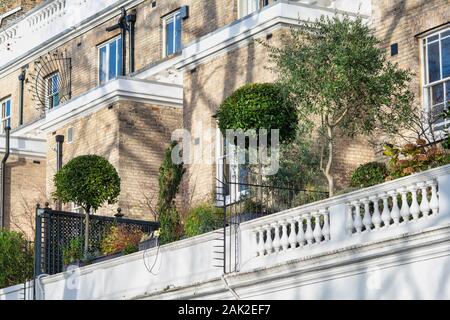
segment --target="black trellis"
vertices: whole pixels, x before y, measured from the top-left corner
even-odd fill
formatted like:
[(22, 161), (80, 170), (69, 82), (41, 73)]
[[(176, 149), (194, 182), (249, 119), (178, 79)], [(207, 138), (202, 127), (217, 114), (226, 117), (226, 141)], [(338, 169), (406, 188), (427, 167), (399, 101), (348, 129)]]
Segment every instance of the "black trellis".
[[(85, 225), (85, 215), (77, 213), (57, 211), (46, 208), (44, 209), (37, 209), (36, 220), (35, 262), (35, 276), (45, 273), (50, 275), (58, 273), (63, 271), (63, 248), (70, 243), (71, 240), (78, 238), (84, 239)], [(106, 235), (111, 226), (115, 225), (120, 226), (130, 226), (138, 228), (145, 233), (149, 233), (159, 228), (159, 223), (146, 221), (112, 217), (94, 215), (90, 215), (89, 220), (89, 254), (93, 256), (98, 256), (100, 251), (100, 244), (102, 240)]]

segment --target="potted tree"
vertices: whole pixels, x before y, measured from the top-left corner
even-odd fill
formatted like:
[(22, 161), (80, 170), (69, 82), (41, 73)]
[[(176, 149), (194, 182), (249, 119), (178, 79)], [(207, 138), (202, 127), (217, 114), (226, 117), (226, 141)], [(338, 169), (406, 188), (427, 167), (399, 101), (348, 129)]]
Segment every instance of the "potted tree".
[(64, 271), (68, 271), (67, 270), (70, 266), (75, 267), (80, 267), (84, 265), (83, 260), (83, 239), (81, 238), (73, 238), (68, 244), (64, 246), (62, 250), (63, 254), (63, 259)]
[(120, 193), (120, 178), (115, 168), (103, 157), (96, 155), (83, 155), (75, 158), (68, 162), (54, 177), (54, 182), (56, 189), (53, 195), (54, 199), (66, 204), (71, 202), (81, 206), (84, 210), (86, 216), (85, 227), (84, 252), (84, 258), (87, 259), (89, 248), (89, 216), (93, 210), (94, 212), (105, 203), (110, 204), (115, 204)]

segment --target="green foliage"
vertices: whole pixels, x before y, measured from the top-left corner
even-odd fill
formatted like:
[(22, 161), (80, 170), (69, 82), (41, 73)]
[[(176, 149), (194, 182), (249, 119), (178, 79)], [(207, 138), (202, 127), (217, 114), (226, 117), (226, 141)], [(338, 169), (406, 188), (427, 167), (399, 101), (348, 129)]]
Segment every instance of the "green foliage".
[(376, 162), (372, 162), (361, 165), (352, 173), (350, 184), (351, 187), (357, 187), (361, 188), (368, 187), (378, 184), (383, 183), (389, 174), (387, 167), (384, 163)]
[(191, 209), (189, 212), (185, 222), (185, 234), (187, 237), (191, 237), (212, 231), (217, 229), (223, 226), (223, 210), (220, 209), (208, 204), (204, 204)]
[(272, 60), (275, 64), (279, 77), (278, 84), (287, 90), (298, 108), (301, 122), (311, 124), (313, 118), (321, 121), (322, 144), (327, 151), (323, 153), (322, 169), (328, 181), (330, 196), (334, 193), (333, 158), (336, 133), (350, 137), (360, 134), (370, 134), (377, 130), (394, 133), (411, 121), (411, 108), (412, 94), (409, 90), (410, 72), (399, 68), (387, 60), (379, 40), (375, 37), (372, 29), (359, 17), (355, 19), (346, 16), (322, 17), (314, 22), (301, 22), (298, 28), (293, 28), (283, 41), (283, 47), (270, 47)]
[(390, 158), (389, 163), (389, 168), (390, 174), (389, 179), (397, 178), (409, 175), (413, 173), (419, 172), (450, 163), (450, 152), (442, 149), (436, 146), (427, 146), (424, 140), (419, 139), (415, 144), (411, 143), (407, 144), (401, 148), (394, 147), (393, 145), (388, 144), (385, 146), (384, 155)]
[(246, 84), (238, 89), (230, 96), (223, 101), (217, 113), (218, 124), (221, 131), (225, 134), (227, 129), (241, 129), (245, 131), (252, 130), (267, 129), (270, 134), (270, 129), (279, 129), (280, 139), (281, 142), (290, 142), (295, 136), (295, 132), (297, 128), (297, 110), (280, 87), (274, 84), (266, 83)]
[(75, 158), (68, 162), (54, 177), (54, 181), (56, 190), (53, 194), (54, 198), (64, 203), (68, 203), (72, 202), (81, 206), (86, 212), (90, 212), (90, 209), (96, 210), (105, 203), (112, 204), (116, 202), (120, 192), (120, 179), (116, 170), (105, 158), (95, 155), (83, 155)]
[(81, 261), (83, 258), (83, 243), (84, 243), (82, 238), (73, 238), (75, 239), (71, 239), (69, 243), (65, 246), (64, 246), (62, 250), (63, 254), (63, 262), (66, 266), (77, 261)]
[(101, 246), (102, 254), (106, 255), (115, 253), (122, 252), (126, 254), (138, 251), (138, 246), (140, 241), (144, 234), (143, 231), (138, 228), (133, 226), (121, 225), (113, 225), (110, 229), (106, 237), (102, 239)]
[(18, 284), (32, 278), (33, 274), (33, 256), (32, 249), (22, 233), (8, 231), (4, 229), (0, 229), (0, 288), (4, 288)]
[(182, 163), (181, 164), (177, 164), (172, 161), (172, 154), (179, 144), (176, 142), (172, 142), (170, 146), (166, 151), (164, 157), (163, 162), (159, 170), (159, 175), (158, 180), (159, 182), (158, 209), (161, 233), (160, 234), (160, 243), (163, 244), (172, 242), (177, 240), (180, 238), (181, 228), (180, 219), (174, 201), (180, 185), (185, 170)]

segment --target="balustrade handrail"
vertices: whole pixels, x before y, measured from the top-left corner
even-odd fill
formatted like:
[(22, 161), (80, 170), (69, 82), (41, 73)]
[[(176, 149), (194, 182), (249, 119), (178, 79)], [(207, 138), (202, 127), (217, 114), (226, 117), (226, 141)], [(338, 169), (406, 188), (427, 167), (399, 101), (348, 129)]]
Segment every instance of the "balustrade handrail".
[(279, 212), (260, 218), (251, 221), (245, 222), (240, 225), (242, 231), (257, 228), (272, 223), (272, 222), (290, 218), (301, 215), (322, 210), (327, 210), (331, 207), (340, 204), (346, 204), (373, 196), (378, 195), (407, 186), (412, 184), (435, 179), (441, 176), (450, 174), (450, 164), (422, 172), (413, 174), (409, 176), (390, 181), (374, 186), (361, 189), (356, 191), (311, 203)]

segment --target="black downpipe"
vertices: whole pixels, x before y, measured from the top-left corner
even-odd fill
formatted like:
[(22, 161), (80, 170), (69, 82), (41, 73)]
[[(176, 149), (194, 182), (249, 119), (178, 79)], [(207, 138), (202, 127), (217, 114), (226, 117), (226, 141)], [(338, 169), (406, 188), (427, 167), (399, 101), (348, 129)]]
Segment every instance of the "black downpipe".
[[(62, 167), (63, 149), (64, 136), (62, 135), (58, 135), (55, 137), (56, 145), (57, 162), (56, 165), (56, 172), (58, 172), (60, 171)], [(62, 207), (60, 202), (58, 201), (56, 204), (57, 210), (62, 210)]]
[(126, 34), (127, 30), (126, 26), (125, 17), (126, 12), (124, 8), (122, 8), (122, 16), (119, 23), (121, 30), (122, 53), (122, 76), (125, 76), (126, 74)]
[(22, 70), (22, 72), (19, 76), (18, 78), (20, 82), (20, 87), (19, 106), (19, 126), (23, 125), (24, 109), (24, 84), (26, 76), (26, 71), (24, 70)]
[(11, 129), (8, 125), (5, 129), (5, 153), (1, 163), (1, 174), (2, 176), (0, 198), (1, 196), (0, 217), (1, 217), (0, 221), (1, 225), (0, 224), (0, 229), (5, 227), (5, 205), (6, 191), (5, 187), (6, 183), (6, 163), (9, 157), (10, 153), (10, 131)]
[(133, 73), (135, 69), (135, 56), (134, 58), (135, 52), (135, 32), (136, 14), (136, 10), (133, 10), (130, 14), (126, 16), (126, 20), (128, 28), (129, 34), (129, 74)]

